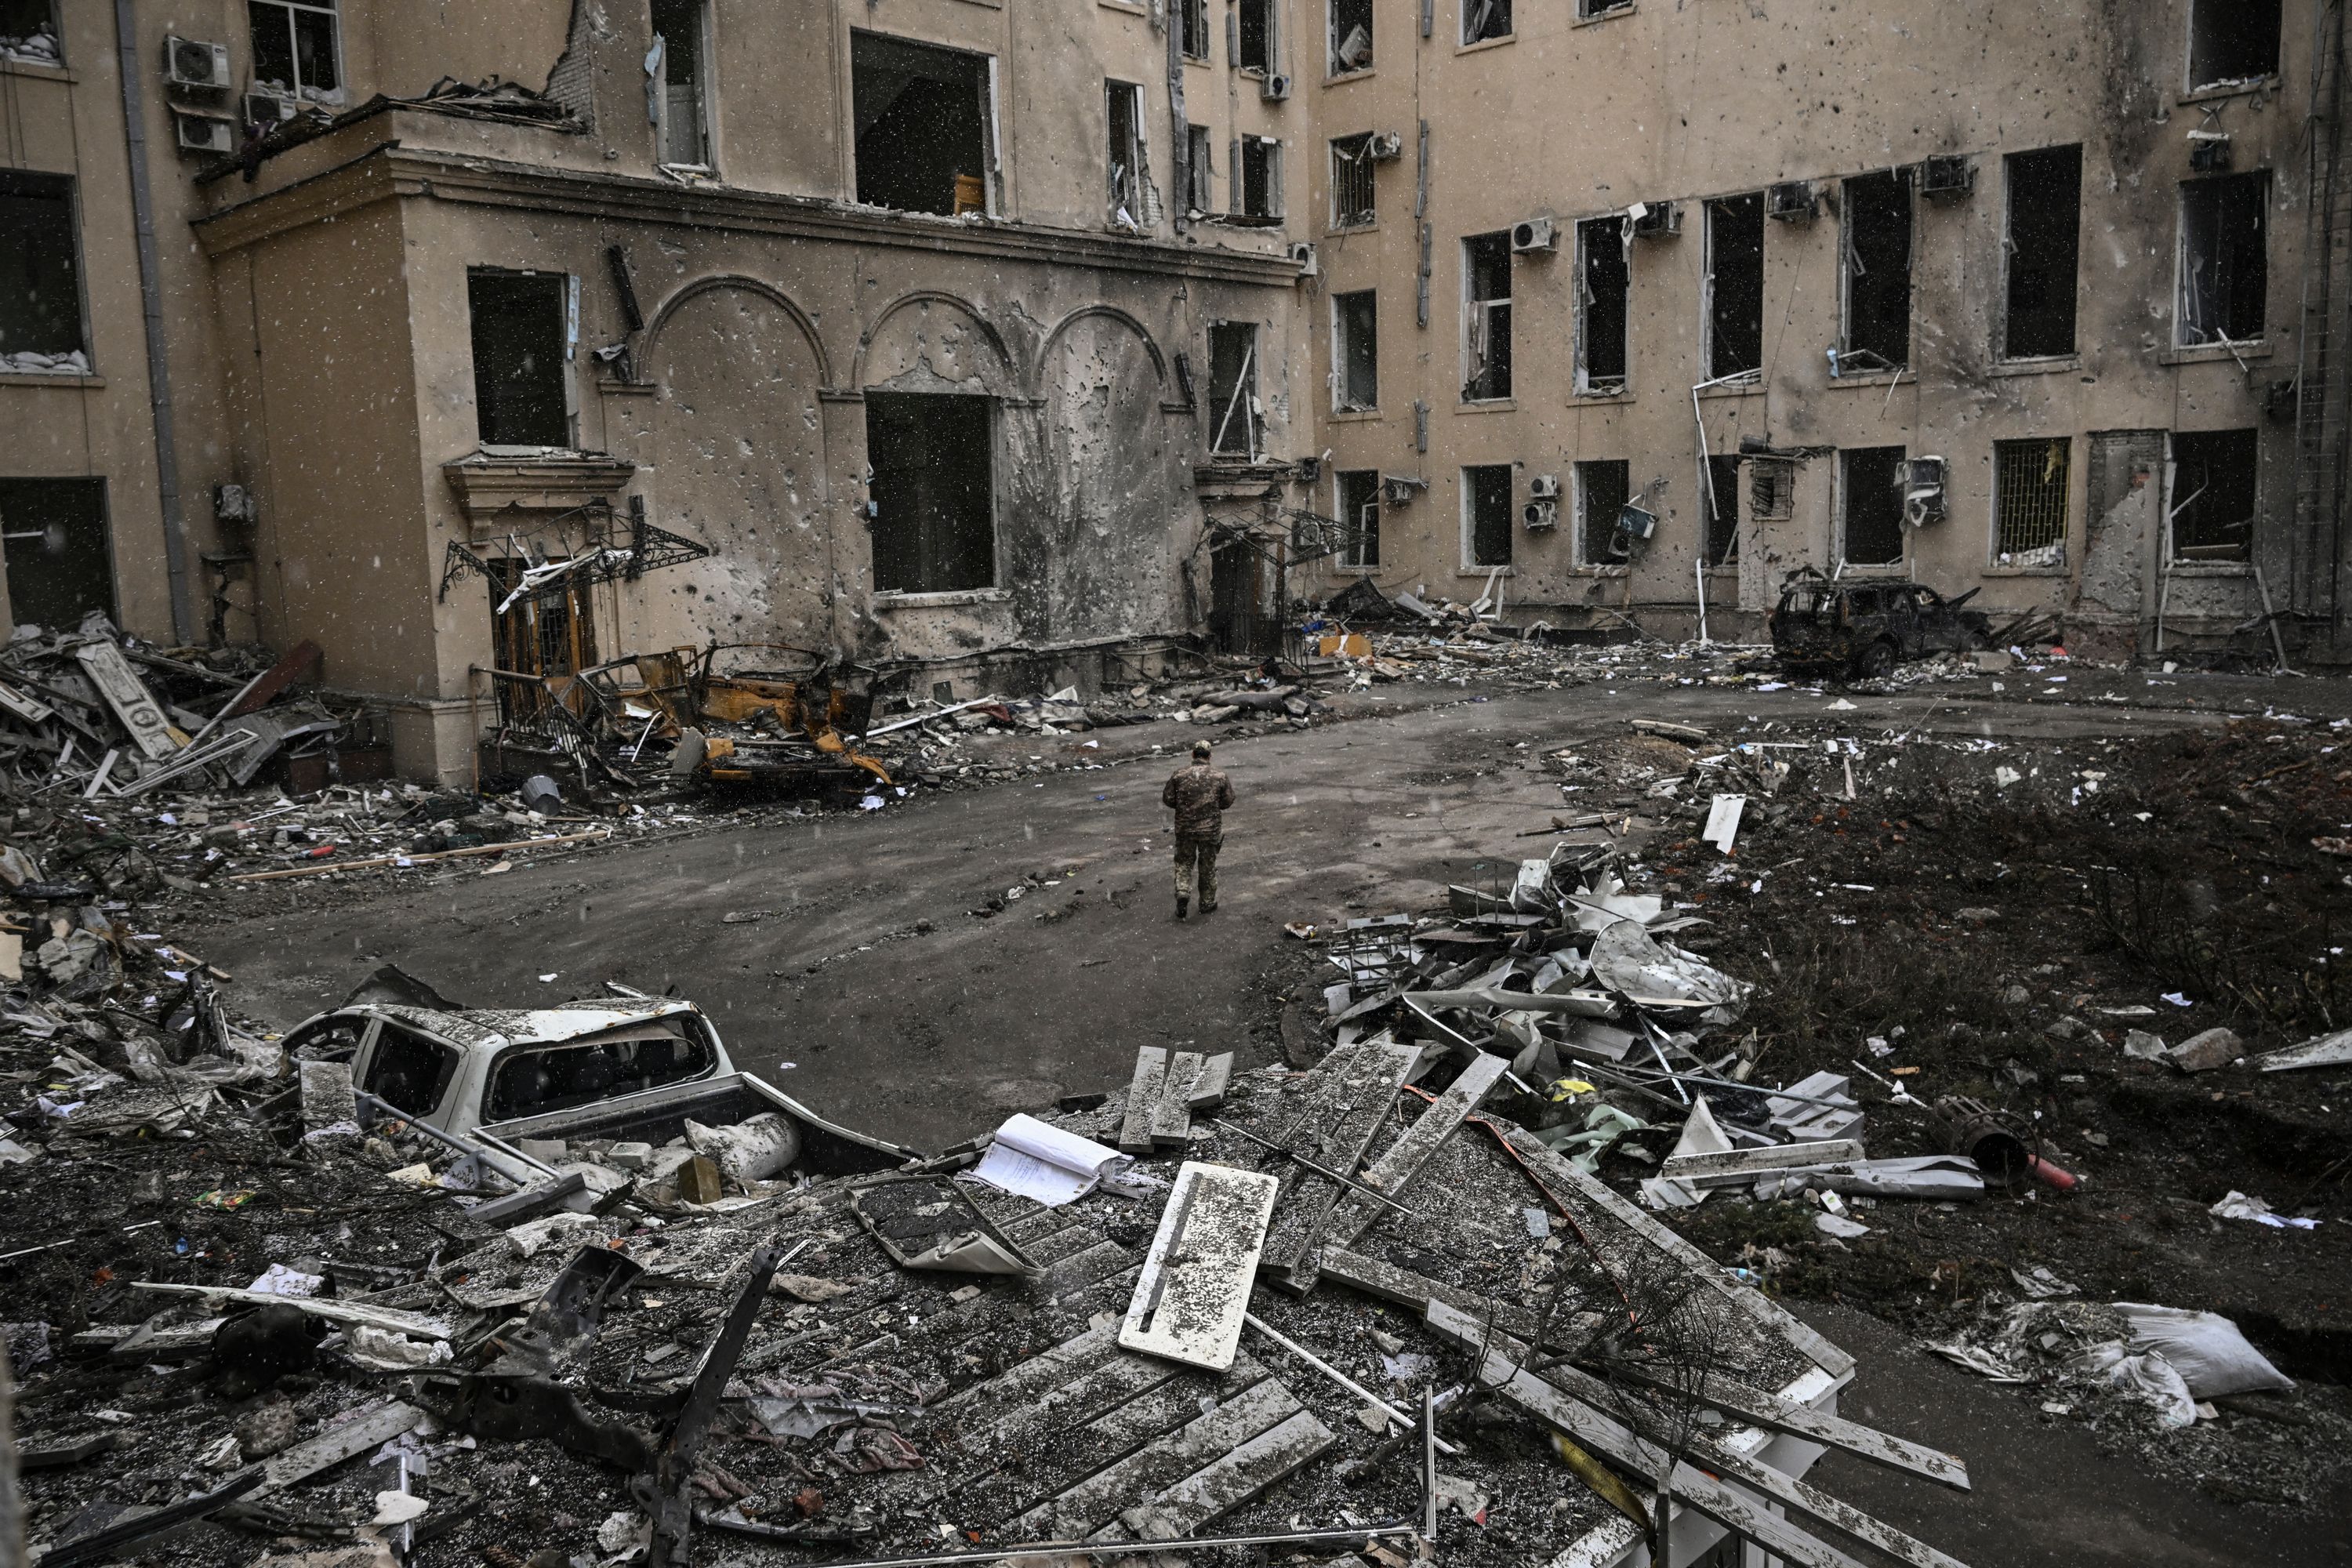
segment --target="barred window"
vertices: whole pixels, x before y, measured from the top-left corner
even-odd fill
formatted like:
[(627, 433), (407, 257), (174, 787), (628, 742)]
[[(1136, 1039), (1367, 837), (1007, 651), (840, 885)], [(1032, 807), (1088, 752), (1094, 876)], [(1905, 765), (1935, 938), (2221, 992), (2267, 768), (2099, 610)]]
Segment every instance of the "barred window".
[(1374, 167), (1370, 150), (1371, 133), (1366, 132), (1333, 140), (1331, 143), (1331, 225), (1336, 229), (1372, 224), (1375, 216)]
[(2071, 447), (2068, 437), (1995, 442), (1995, 554), (1998, 564), (2017, 567), (2054, 566), (2064, 560)]

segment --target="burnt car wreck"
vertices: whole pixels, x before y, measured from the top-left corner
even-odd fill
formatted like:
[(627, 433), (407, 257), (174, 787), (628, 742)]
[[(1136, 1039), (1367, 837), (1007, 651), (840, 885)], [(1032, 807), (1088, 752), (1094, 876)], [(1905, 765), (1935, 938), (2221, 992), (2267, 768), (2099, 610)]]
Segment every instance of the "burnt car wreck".
[(1806, 570), (1786, 582), (1769, 622), (1774, 651), (1789, 670), (1882, 679), (1902, 662), (1989, 647), (1991, 639), (1991, 626), (1985, 613), (1965, 608), (1978, 589), (1950, 600), (1926, 584), (1906, 581), (1837, 581)]

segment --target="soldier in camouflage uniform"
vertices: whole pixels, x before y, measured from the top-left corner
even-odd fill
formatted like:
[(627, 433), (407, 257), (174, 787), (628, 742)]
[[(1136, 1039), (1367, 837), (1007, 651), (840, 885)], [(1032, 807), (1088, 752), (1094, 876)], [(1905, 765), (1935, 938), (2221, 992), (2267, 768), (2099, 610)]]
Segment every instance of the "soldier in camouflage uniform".
[(1177, 920), (1185, 919), (1197, 872), (1202, 910), (1204, 914), (1215, 909), (1217, 900), (1216, 861), (1222, 841), (1222, 812), (1234, 804), (1234, 791), (1226, 773), (1210, 765), (1211, 743), (1203, 740), (1193, 744), (1192, 763), (1172, 775), (1163, 788), (1163, 804), (1175, 812), (1174, 884)]

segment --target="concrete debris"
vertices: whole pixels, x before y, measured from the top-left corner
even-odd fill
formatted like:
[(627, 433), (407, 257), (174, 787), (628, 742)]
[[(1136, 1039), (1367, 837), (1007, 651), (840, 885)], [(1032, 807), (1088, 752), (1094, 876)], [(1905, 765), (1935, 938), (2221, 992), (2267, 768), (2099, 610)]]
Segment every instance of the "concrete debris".
[[(936, 1556), (943, 1530), (993, 1559), (1037, 1554), (1045, 1542), (1369, 1541), (1435, 1506), (1443, 1536), (1489, 1530), (1494, 1499), (1560, 1492), (1546, 1527), (1603, 1548), (1625, 1519), (1606, 1494), (1654, 1484), (1644, 1436), (1683, 1420), (1659, 1376), (1667, 1346), (1582, 1303), (1625, 1298), (1702, 1325), (1724, 1412), (1703, 1463), (1763, 1465), (1745, 1422), (1815, 1426), (1916, 1467), (1907, 1447), (1806, 1408), (1852, 1374), (1852, 1359), (1715, 1267), (1513, 1120), (1549, 1101), (1503, 1100), (1508, 1065), (1482, 1049), (1366, 1040), (1337, 1045), (1308, 1073), (1191, 1065), (1146, 1087), (1145, 1125), (1172, 1104), (1190, 1117), (1181, 1142), (1124, 1156), (1104, 1142), (1136, 1120), (1123, 1095), (1009, 1121), (992, 1140), (931, 1157), (854, 1131), (738, 1071), (691, 1003), (604, 997), (530, 1011), (357, 1002), (288, 1032), (277, 1077), (192, 1105), (173, 1136), (91, 1136), (92, 1116), (142, 1088), (96, 1067), (78, 1070), (76, 1112), (16, 1119), (34, 1165), (0, 1167), (0, 1183), (38, 1181), (52, 1204), (19, 1207), (29, 1251), (3, 1283), (28, 1451), (56, 1457), (23, 1472), (32, 1537), (57, 1560), (94, 1562), (171, 1528), (206, 1563), (246, 1531), (338, 1550), (379, 1542), (407, 1561), (526, 1563), (546, 1550), (680, 1566), (703, 1529), (867, 1558)], [(1484, 1375), (1462, 1336), (1489, 1323), (1559, 1358), (1481, 1420), (1570, 1426), (1589, 1474), (1537, 1443), (1467, 1443), (1457, 1388)], [(66, 1210), (131, 1194), (121, 1241), (93, 1241)], [(518, 1225), (489, 1219), (508, 1193), (562, 1189), (568, 1204)], [(720, 1201), (695, 1202), (676, 1173), (698, 1160), (720, 1174)], [(1677, 1479), (1676, 1505), (1717, 1518), (1723, 1493)], [(1800, 1554), (1809, 1524), (1737, 1520)], [(1049, 1203), (1019, 1194), (1018, 1159), (1044, 1168)], [(645, 1079), (688, 1059), (706, 1072), (688, 1089)], [(167, 1504), (154, 1514), (89, 1513), (92, 1499)], [(1424, 968), (1405, 927), (1395, 982)], [(1613, 1447), (1583, 1430), (1595, 1418), (1634, 1434)], [(1576, 931), (1548, 878), (1551, 931)], [(595, 1063), (625, 1070), (580, 1101)], [(1891, 1531), (1847, 1510), (1865, 1539)]]

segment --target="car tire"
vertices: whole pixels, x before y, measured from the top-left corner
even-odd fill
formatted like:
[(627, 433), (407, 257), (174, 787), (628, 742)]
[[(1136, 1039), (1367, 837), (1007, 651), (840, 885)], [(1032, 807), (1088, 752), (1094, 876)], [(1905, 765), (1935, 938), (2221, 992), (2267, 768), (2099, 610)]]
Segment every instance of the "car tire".
[(1874, 642), (1854, 657), (1853, 667), (1855, 678), (1862, 679), (1881, 679), (1892, 675), (1896, 662), (1896, 649), (1887, 641)]

